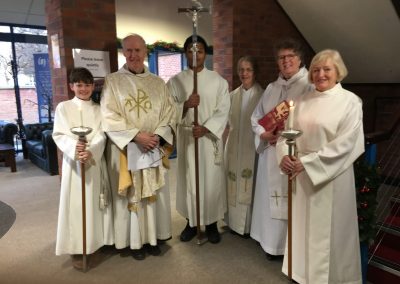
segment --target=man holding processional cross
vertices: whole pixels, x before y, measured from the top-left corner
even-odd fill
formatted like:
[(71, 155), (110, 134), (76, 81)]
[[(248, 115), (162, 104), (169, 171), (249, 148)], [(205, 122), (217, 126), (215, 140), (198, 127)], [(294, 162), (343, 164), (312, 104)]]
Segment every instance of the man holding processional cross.
[[(193, 48), (193, 37), (189, 36), (184, 43), (185, 54), (188, 60), (189, 69), (183, 71), (170, 79), (167, 85), (177, 104), (177, 171), (178, 175), (176, 204), (178, 212), (187, 219), (187, 224), (180, 236), (180, 240), (184, 242), (190, 241), (196, 234), (197, 221), (206, 226), (206, 233), (208, 240), (212, 243), (219, 243), (220, 237), (217, 226), (217, 221), (223, 218), (226, 211), (225, 173), (223, 163), (223, 152), (222, 135), (227, 122), (230, 105), (230, 100), (227, 82), (216, 72), (208, 70), (204, 64), (208, 47), (206, 41), (198, 35), (195, 52)], [(195, 192), (196, 187), (195, 172), (195, 139), (198, 139), (199, 156), (198, 161), (199, 179), (200, 219), (196, 219)], [(193, 75), (193, 65), (196, 65), (198, 85), (198, 93), (193, 93), (194, 84)], [(198, 125), (194, 126), (194, 107), (198, 107)], [(193, 55), (196, 51), (196, 64), (193, 64)]]

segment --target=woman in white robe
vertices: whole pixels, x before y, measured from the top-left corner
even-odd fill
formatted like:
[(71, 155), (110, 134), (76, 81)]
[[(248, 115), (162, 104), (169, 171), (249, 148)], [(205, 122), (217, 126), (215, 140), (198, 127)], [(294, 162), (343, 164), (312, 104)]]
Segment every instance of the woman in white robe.
[[(58, 104), (55, 114), (53, 134), (54, 141), (63, 154), (61, 187), (56, 246), (56, 255), (66, 254), (77, 255), (82, 255), (82, 206), (81, 173), (80, 160), (85, 162), (86, 219), (86, 254), (91, 254), (103, 246), (114, 244), (112, 213), (112, 209), (109, 191), (109, 185), (103, 152), (106, 144), (106, 137), (101, 128), (100, 111), (100, 106), (89, 99), (94, 85), (81, 82), (75, 82), (70, 84), (76, 95), (73, 99)], [(93, 130), (86, 136), (87, 142), (85, 151), (91, 153), (82, 159), (77, 150), (78, 136), (72, 133), (70, 128), (83, 125)], [(72, 72), (80, 72), (75, 70)]]
[[(343, 283), (352, 284), (361, 283), (360, 247), (358, 232), (355, 185), (353, 169), (353, 163), (364, 151), (364, 141), (362, 115), (362, 102), (356, 95), (342, 88), (340, 82), (347, 74), (346, 68), (338, 52), (334, 50), (324, 50), (317, 54), (311, 62), (309, 79), (315, 85), (316, 90), (300, 98), (295, 104), (294, 123), (294, 128), (302, 130), (303, 134), (296, 141), (298, 157), (291, 160), (288, 156), (284, 156), (280, 165), (283, 172), (296, 176), (296, 189), (293, 193), (293, 263), (293, 279), (300, 283)], [(285, 254), (283, 272), (287, 274), (287, 259)], [(286, 148), (282, 142), (282, 149)]]
[(228, 206), (228, 211), (225, 215), (225, 221), (233, 232), (249, 237), (252, 210), (253, 182), (255, 175), (256, 150), (254, 144), (254, 135), (252, 131), (250, 118), (263, 92), (262, 87), (255, 81), (257, 72), (257, 65), (255, 59), (249, 56), (244, 56), (239, 59), (237, 67), (238, 74), (242, 84), (230, 94), (231, 98), (231, 106), (227, 130), (229, 131), (225, 151), (225, 162), (227, 186)]
[(308, 73), (306, 68), (301, 66), (303, 65), (302, 54), (302, 49), (299, 43), (293, 40), (286, 39), (276, 44), (276, 56), (277, 62), (280, 72), (278, 79), (268, 85), (259, 103), (255, 109), (251, 118), (252, 128), (255, 134), (257, 152), (259, 153), (256, 183), (255, 190), (253, 212), (250, 236), (257, 241), (258, 241), (265, 252), (268, 259), (272, 260), (275, 256), (284, 254), (287, 225), (287, 197), (287, 178), (281, 175), (277, 161), (275, 144), (280, 134), (272, 131), (266, 131), (257, 121), (273, 109), (284, 100), (289, 101), (305, 93), (311, 89), (311, 84), (308, 83), (307, 77)]

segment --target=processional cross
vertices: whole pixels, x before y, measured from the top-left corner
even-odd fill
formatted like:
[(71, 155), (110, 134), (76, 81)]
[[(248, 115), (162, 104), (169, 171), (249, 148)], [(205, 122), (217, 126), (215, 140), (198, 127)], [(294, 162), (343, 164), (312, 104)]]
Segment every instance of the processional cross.
[[(197, 53), (198, 49), (197, 44), (197, 34), (198, 14), (202, 12), (209, 12), (209, 9), (203, 8), (202, 4), (198, 1), (192, 0), (193, 5), (189, 8), (178, 8), (178, 13), (186, 13), (192, 16), (192, 28), (193, 26), (192, 42), (193, 64), (192, 62), (193, 72), (193, 90), (192, 94), (197, 94)], [(199, 156), (198, 138), (194, 138), (195, 146), (195, 172), (196, 194), (196, 212), (197, 234), (197, 244), (201, 245), (200, 211), (199, 188)], [(198, 124), (198, 109), (197, 105), (194, 109), (194, 125), (197, 126)]]

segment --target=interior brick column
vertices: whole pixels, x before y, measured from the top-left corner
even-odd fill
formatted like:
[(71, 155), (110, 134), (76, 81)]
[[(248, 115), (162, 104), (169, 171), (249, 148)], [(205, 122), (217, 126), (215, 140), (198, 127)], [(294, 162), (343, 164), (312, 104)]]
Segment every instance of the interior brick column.
[(236, 71), (236, 63), (241, 56), (250, 55), (256, 58), (259, 64), (260, 70), (257, 80), (264, 88), (269, 83), (277, 79), (278, 71), (273, 53), (273, 46), (276, 41), (283, 37), (292, 37), (299, 40), (304, 43), (306, 50), (306, 64), (308, 65), (314, 52), (283, 10), (279, 5), (276, 0), (221, 0), (217, 1), (213, 1), (213, 21), (214, 69), (222, 75), (228, 82), (232, 90), (241, 84)]
[[(117, 52), (116, 20), (115, 11), (115, 0), (46, 0), (46, 22), (48, 37), (49, 55), (52, 81), (53, 101), (53, 108), (55, 109), (59, 102), (71, 99), (74, 95), (68, 86), (68, 74), (74, 66), (72, 52), (73, 48), (108, 51), (109, 53), (111, 73), (118, 70)], [(53, 63), (53, 53), (51, 41), (51, 36), (57, 34), (58, 36), (61, 64), (60, 68), (54, 68)], [(59, 171), (61, 174), (61, 155), (59, 155)]]
[[(73, 93), (68, 89), (68, 75), (70, 71), (74, 66), (72, 52), (72, 48), (109, 51), (110, 59), (111, 73), (118, 69), (117, 54), (116, 20), (115, 11), (115, 0), (46, 0), (46, 23), (48, 34), (48, 42), (52, 81), (53, 99), (53, 107), (55, 108), (59, 102), (67, 100), (73, 97)], [(51, 35), (58, 34), (61, 63), (61, 68), (54, 68), (53, 64), (53, 52), (51, 44)]]

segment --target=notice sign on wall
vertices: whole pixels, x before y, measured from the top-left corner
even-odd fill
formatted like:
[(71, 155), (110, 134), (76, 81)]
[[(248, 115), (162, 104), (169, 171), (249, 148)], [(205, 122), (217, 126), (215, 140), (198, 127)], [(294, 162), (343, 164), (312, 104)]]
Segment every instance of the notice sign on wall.
[(84, 67), (88, 69), (92, 73), (95, 78), (103, 78), (110, 73), (110, 69), (109, 52), (107, 51), (85, 50), (83, 49), (73, 49), (74, 67)]

